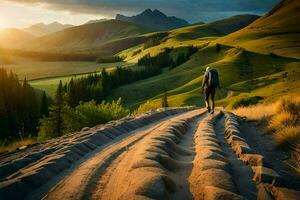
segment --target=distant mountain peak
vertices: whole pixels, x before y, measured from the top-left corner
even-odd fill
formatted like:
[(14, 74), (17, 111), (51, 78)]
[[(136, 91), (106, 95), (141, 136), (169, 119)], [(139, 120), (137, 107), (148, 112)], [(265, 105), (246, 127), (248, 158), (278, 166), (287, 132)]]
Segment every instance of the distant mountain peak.
[(58, 22), (54, 21), (56, 22), (48, 23), (48, 24), (40, 22), (41, 23), (34, 24), (28, 28), (22, 29), (26, 32), (36, 36), (42, 36), (51, 33), (55, 32), (68, 28), (72, 27), (73, 25), (66, 24), (62, 24)]
[(162, 12), (157, 9), (152, 10), (150, 9), (146, 9), (141, 13), (130, 17), (119, 14), (116, 15), (116, 20), (119, 20), (134, 23), (143, 26), (147, 28), (150, 28), (157, 31), (169, 30), (171, 29), (183, 27), (189, 25), (189, 24), (186, 20), (178, 18), (173, 16), (169, 17)]

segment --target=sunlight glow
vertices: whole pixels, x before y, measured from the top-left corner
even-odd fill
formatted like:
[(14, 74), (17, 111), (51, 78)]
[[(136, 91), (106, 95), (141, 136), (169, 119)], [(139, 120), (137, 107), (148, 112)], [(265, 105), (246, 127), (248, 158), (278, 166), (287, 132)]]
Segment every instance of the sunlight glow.
[(20, 4), (0, 0), (0, 28), (22, 27), (26, 27), (36, 23), (41, 23), (39, 22), (47, 23), (51, 23), (55, 21), (65, 24), (70, 24), (77, 25), (82, 24), (92, 19), (100, 19), (106, 17), (101, 15), (79, 14), (75, 14), (68, 12), (64, 11), (50, 10), (46, 8), (44, 4), (38, 4), (34, 6), (30, 5)]

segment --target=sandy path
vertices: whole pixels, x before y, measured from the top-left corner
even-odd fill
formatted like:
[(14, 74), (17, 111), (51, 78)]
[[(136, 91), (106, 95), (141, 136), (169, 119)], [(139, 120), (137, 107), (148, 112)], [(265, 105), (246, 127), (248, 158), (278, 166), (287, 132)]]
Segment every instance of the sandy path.
[[(106, 171), (99, 179), (90, 197), (84, 199), (94, 199), (92, 200), (100, 199), (102, 200), (119, 199), (118, 189), (123, 188), (123, 184), (127, 184), (126, 179), (126, 175), (130, 170), (131, 164), (136, 160), (135, 153), (141, 148), (145, 148), (140, 145), (135, 145), (130, 148), (116, 159), (112, 164)], [(189, 185), (187, 179), (191, 171), (193, 158), (195, 154), (193, 146), (194, 146), (194, 134), (199, 121), (202, 119), (202, 115), (191, 122), (188, 130), (179, 144), (183, 149), (189, 152), (189, 155), (183, 156), (178, 156), (175, 160), (180, 161), (183, 166), (180, 170), (175, 173), (170, 171), (168, 174), (176, 183), (179, 190), (176, 190), (176, 192), (170, 195), (170, 199), (192, 199), (192, 195), (189, 190)], [(160, 125), (159, 127), (155, 128), (155, 131), (162, 131), (168, 127), (172, 122), (177, 120), (175, 118)], [(183, 116), (178, 116), (177, 118), (186, 118)]]
[[(164, 129), (174, 120), (182, 118), (186, 118), (186, 115), (191, 115), (199, 114), (199, 110), (179, 115), (180, 116), (173, 116), (160, 122), (155, 125), (148, 126), (148, 127), (124, 137), (118, 141), (113, 143), (94, 155), (90, 156), (90, 159), (86, 160), (59, 183), (43, 198), (46, 199), (95, 199), (101, 199), (99, 194), (104, 197), (105, 195), (104, 188), (112, 188), (114, 194), (116, 190), (115, 185), (122, 184), (127, 180), (122, 180), (123, 174), (130, 161), (134, 158), (130, 155), (140, 141), (153, 130), (158, 131)], [(108, 186), (112, 183), (113, 187)], [(102, 198), (106, 200), (110, 198)], [(121, 169), (121, 171), (117, 170)]]
[(224, 155), (230, 165), (231, 169), (231, 174), (234, 182), (239, 194), (249, 200), (258, 198), (257, 197), (257, 189), (255, 184), (252, 180), (253, 174), (251, 167), (244, 164), (238, 157), (234, 152), (224, 137), (224, 124), (225, 124), (224, 120), (224, 116), (221, 117), (221, 118), (217, 120), (215, 127), (215, 131), (221, 147), (224, 151)]
[(271, 135), (264, 134), (264, 127), (261, 126), (261, 124), (257, 124), (257, 122), (245, 122), (245, 121), (240, 124), (241, 133), (246, 140), (251, 148), (256, 152), (264, 156), (266, 164), (273, 169), (285, 180), (286, 186), (293, 189), (300, 190), (300, 180), (296, 180), (294, 174), (292, 174), (286, 161), (288, 157), (287, 153), (277, 148), (273, 139)]
[(115, 159), (132, 145), (143, 138), (144, 136), (152, 130), (160, 126), (165, 120), (154, 127), (146, 128), (144, 130), (140, 130), (136, 133), (129, 136), (120, 138), (120, 141), (115, 141), (102, 151), (98, 154), (93, 155), (91, 159), (87, 160), (69, 175), (61, 182), (54, 187), (43, 199), (80, 199), (89, 194), (84, 193), (89, 190), (85, 187), (89, 187), (95, 176), (100, 176), (103, 171), (109, 166), (112, 161), (118, 161)]
[(26, 197), (26, 199), (45, 199), (84, 200), (149, 199), (170, 199), (179, 200), (232, 199), (236, 200), (249, 199), (265, 199), (268, 195), (270, 199), (298, 199), (299, 184), (287, 170), (283, 160), (284, 155), (275, 149), (269, 138), (261, 136), (257, 127), (245, 122), (239, 122), (238, 118), (230, 113), (217, 111), (215, 115), (208, 115), (203, 108), (167, 117), (151, 124), (120, 135), (104, 145), (97, 148), (86, 154), (68, 169), (60, 173)]
[(189, 181), (188, 183), (188, 178), (190, 175), (193, 167), (193, 163), (192, 163), (196, 154), (195, 147), (195, 143), (194, 136), (198, 126), (199, 126), (200, 121), (207, 115), (203, 115), (196, 119), (190, 123), (190, 127), (187, 132), (184, 138), (180, 143), (180, 146), (184, 149), (192, 153), (191, 154), (191, 155), (182, 156), (178, 159), (186, 164), (184, 168), (183, 168), (179, 171), (175, 173), (172, 173), (171, 177), (177, 184), (178, 190), (170, 195), (170, 199), (179, 200), (185, 199), (186, 200), (193, 199), (193, 196), (190, 190)]

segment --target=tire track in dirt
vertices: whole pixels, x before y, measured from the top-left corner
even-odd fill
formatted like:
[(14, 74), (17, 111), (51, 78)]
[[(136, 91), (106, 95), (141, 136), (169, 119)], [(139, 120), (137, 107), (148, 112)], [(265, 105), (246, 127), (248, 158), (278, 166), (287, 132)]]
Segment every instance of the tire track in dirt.
[[(173, 119), (165, 125), (153, 130), (153, 133), (148, 135), (137, 145), (132, 147), (126, 152), (122, 156), (119, 161), (116, 160), (109, 170), (107, 170), (104, 176), (100, 177), (90, 199), (122, 199), (130, 198), (132, 199), (146, 197), (158, 198), (160, 196), (167, 196), (171, 199), (192, 199), (192, 196), (189, 190), (189, 184), (187, 180), (192, 168), (192, 161), (195, 154), (193, 146), (194, 144), (194, 137), (193, 137), (199, 121), (202, 119), (202, 115), (194, 119), (196, 116), (182, 117), (178, 117), (178, 119)], [(153, 190), (160, 189), (155, 187), (156, 180), (148, 180), (155, 184), (151, 187), (147, 187), (147, 181), (141, 183), (137, 185), (133, 184), (136, 180), (130, 175), (134, 174), (138, 177), (147, 179), (147, 173), (152, 170), (157, 171), (152, 175), (155, 177), (161, 177), (166, 179), (173, 183), (166, 183), (166, 191), (155, 191), (153, 194)], [(182, 123), (189, 127), (180, 129), (176, 123)], [(129, 188), (130, 192), (126, 189), (121, 190), (127, 184), (132, 184), (132, 188)], [(134, 173), (134, 171), (138, 171), (140, 170), (146, 173), (144, 178), (142, 173)], [(141, 194), (139, 186), (145, 186)], [(174, 135), (172, 135), (172, 131), (178, 132)], [(158, 172), (159, 170), (163, 171), (163, 175)], [(173, 190), (173, 192), (168, 192), (167, 190)], [(167, 146), (169, 145), (174, 145), (173, 147)], [(151, 156), (152, 159), (148, 160)], [(157, 159), (159, 156), (161, 159)]]
[(252, 180), (253, 174), (251, 167), (248, 166), (243, 163), (234, 152), (231, 147), (226, 140), (224, 136), (225, 128), (225, 121), (224, 116), (225, 115), (221, 114), (220, 118), (216, 121), (215, 130), (217, 137), (218, 140), (221, 147), (224, 151), (224, 156), (227, 160), (229, 164), (231, 169), (231, 173), (233, 181), (234, 182), (239, 194), (245, 198), (250, 200), (253, 199), (257, 199), (257, 190), (255, 182)]
[[(136, 133), (119, 142), (114, 143), (107, 148), (102, 151), (85, 162), (74, 171), (60, 183), (53, 188), (47, 195), (44, 199), (86, 199), (93, 198), (94, 191), (105, 186), (107, 180), (114, 180), (110, 175), (115, 173), (115, 166), (119, 167), (124, 162), (120, 162), (125, 158), (126, 158), (130, 151), (142, 141), (145, 140), (144, 137), (150, 134), (154, 131), (159, 132), (161, 131), (170, 125), (170, 123), (179, 119), (183, 119), (190, 115), (199, 115), (201, 111), (197, 110), (182, 114), (178, 116), (172, 117), (165, 121), (161, 122), (157, 125)], [(99, 179), (101, 180), (99, 183)]]

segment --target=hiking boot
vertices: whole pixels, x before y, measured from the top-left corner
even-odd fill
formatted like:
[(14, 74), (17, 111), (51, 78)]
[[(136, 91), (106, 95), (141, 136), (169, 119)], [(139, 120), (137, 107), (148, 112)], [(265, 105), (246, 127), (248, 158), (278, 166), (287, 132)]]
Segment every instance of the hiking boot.
[(212, 110), (211, 112), (212, 116), (214, 114), (214, 110)]
[(212, 112), (211, 111), (210, 107), (207, 107), (208, 113)]

